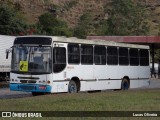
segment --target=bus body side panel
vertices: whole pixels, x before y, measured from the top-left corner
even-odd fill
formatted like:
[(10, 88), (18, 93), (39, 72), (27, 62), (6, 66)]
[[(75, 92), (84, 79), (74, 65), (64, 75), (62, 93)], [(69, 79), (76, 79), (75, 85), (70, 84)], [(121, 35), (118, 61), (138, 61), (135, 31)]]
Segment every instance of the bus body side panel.
[[(93, 82), (93, 80), (95, 84), (95, 80), (93, 74), (94, 73), (93, 70), (93, 65), (82, 65), (78, 64), (80, 65), (67, 65), (66, 69), (65, 70), (64, 69), (65, 73), (63, 72), (58, 74), (54, 74), (54, 79), (58, 79), (57, 80), (61, 77), (59, 76), (62, 76), (62, 73), (66, 75), (66, 76), (61, 79), (65, 80), (64, 79), (68, 81), (68, 85), (69, 83), (69, 81), (75, 79), (73, 78), (78, 78), (81, 84), (80, 92), (81, 91), (85, 91), (90, 89), (85, 87), (87, 87), (87, 81), (89, 82)], [(68, 91), (68, 87), (67, 86), (67, 90), (66, 92)], [(92, 87), (96, 88), (95, 86)]]
[(51, 93), (65, 92), (68, 92), (68, 87), (69, 81), (61, 81), (57, 82), (53, 81), (52, 84), (52, 88)]
[(106, 65), (95, 65), (94, 68), (94, 76), (97, 80), (96, 86), (99, 86), (97, 87), (98, 89), (98, 90), (113, 89), (119, 89), (120, 87), (121, 82), (122, 81), (118, 80), (118, 73), (117, 75), (118, 71), (118, 66), (116, 65), (117, 66), (113, 65), (110, 66)]
[[(70, 80), (71, 80), (76, 77), (77, 78), (80, 80), (81, 86), (80, 90), (83, 91), (89, 90), (89, 88), (86, 88), (87, 84), (87, 81), (92, 82), (94, 81), (95, 84), (95, 80), (93, 76), (93, 65), (67, 65), (65, 69), (65, 70), (61, 71), (63, 72), (58, 73), (54, 73), (53, 76), (53, 80), (52, 85), (53, 87), (52, 92), (68, 92), (68, 87)], [(95, 86), (92, 87), (95, 88)], [(90, 84), (89, 86), (91, 86)]]
[(149, 82), (150, 73), (149, 66), (121, 66), (118, 71), (120, 71), (119, 74), (119, 78), (122, 78), (122, 80), (124, 76), (128, 76), (130, 80), (130, 88), (136, 88), (146, 86), (150, 85), (149, 84), (148, 80)]
[(117, 65), (108, 65), (106, 66), (107, 70), (106, 69), (107, 72), (106, 77), (109, 81), (108, 82), (108, 88), (105, 89), (120, 89), (121, 87), (121, 82), (122, 80), (120, 75), (119, 77), (119, 66)]

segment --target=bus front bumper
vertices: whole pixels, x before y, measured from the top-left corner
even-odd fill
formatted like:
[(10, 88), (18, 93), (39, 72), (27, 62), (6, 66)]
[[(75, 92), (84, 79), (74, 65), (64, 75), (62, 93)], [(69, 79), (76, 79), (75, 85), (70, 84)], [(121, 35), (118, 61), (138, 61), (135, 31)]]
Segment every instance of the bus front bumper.
[(33, 84), (20, 84), (10, 83), (10, 90), (17, 91), (32, 92), (49, 92), (50, 94), (51, 90), (51, 86), (49, 85), (45, 85), (35, 84), (37, 85)]

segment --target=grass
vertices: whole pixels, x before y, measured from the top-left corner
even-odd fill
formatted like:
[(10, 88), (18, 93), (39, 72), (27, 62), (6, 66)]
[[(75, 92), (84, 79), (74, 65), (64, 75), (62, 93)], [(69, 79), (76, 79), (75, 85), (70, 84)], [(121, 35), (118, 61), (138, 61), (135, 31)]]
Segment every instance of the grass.
[[(117, 111), (140, 110), (149, 110), (147, 111), (154, 110), (160, 110), (160, 106), (159, 101), (160, 101), (160, 97), (159, 92), (160, 94), (160, 89), (156, 89), (158, 90), (139, 90), (119, 91), (111, 91), (95, 93), (86, 93), (70, 94), (66, 93), (58, 94), (53, 94), (41, 96), (12, 99), (1, 99), (0, 102), (0, 111), (5, 111), (9, 110), (18, 111), (69, 111), (115, 111), (119, 110)], [(8, 106), (10, 107), (5, 107)]]
[[(160, 97), (159, 92), (160, 94), (160, 89), (150, 89), (146, 90), (139, 90), (119, 91), (110, 91), (95, 93), (86, 93), (70, 94), (66, 93), (58, 94), (53, 94), (41, 96), (12, 99), (1, 99), (0, 102), (0, 111), (160, 111)], [(91, 118), (86, 118), (89, 119), (93, 119)]]

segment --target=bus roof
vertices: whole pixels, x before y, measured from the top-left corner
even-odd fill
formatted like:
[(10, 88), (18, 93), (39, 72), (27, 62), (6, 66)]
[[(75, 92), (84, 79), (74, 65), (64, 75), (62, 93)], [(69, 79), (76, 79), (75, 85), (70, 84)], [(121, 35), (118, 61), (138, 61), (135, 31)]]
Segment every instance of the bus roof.
[(134, 48), (145, 49), (149, 49), (149, 46), (144, 45), (132, 44), (124, 43), (120, 43), (112, 41), (108, 41), (97, 39), (88, 40), (86, 39), (79, 39), (75, 37), (68, 37), (68, 38), (64, 36), (48, 36), (34, 35), (31, 35), (27, 36), (20, 36), (16, 38), (27, 37), (39, 37), (52, 38), (52, 41), (55, 42), (71, 43), (87, 44), (98, 45), (114, 46), (123, 47)]
[(79, 39), (75, 37), (68, 37), (70, 38), (62, 37), (53, 37), (52, 40), (55, 41), (59, 42), (72, 43), (88, 44), (100, 45), (113, 46), (124, 47), (133, 48), (148, 49), (149, 49), (149, 46), (143, 45), (134, 44), (120, 43), (112, 41), (108, 41), (97, 39), (92, 40), (94, 39), (91, 40), (83, 39)]

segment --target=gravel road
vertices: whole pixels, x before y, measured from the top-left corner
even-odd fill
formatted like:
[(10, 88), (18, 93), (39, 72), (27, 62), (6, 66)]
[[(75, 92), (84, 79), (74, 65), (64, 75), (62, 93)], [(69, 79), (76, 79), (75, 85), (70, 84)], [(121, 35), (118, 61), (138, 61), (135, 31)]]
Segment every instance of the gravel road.
[(143, 88), (149, 89), (160, 88), (160, 79), (159, 79), (154, 78), (150, 79), (150, 86), (145, 87)]
[(10, 91), (9, 87), (9, 83), (5, 81), (0, 81), (0, 99), (5, 99), (16, 98), (29, 97), (33, 95), (31, 93), (23, 92), (14, 91)]
[[(0, 88), (0, 99), (6, 99), (17, 98), (32, 97), (32, 94), (29, 92), (24, 92), (14, 91), (10, 91), (9, 88)], [(151, 81), (150, 84), (150, 86), (141, 88), (137, 88), (140, 89), (158, 89), (156, 88), (160, 89), (160, 79), (157, 79), (153, 78), (149, 81)]]
[(10, 91), (10, 89), (8, 88), (4, 88), (0, 89), (0, 99), (6, 99), (17, 98), (30, 97), (32, 96), (32, 94), (28, 92), (22, 92), (14, 91)]

